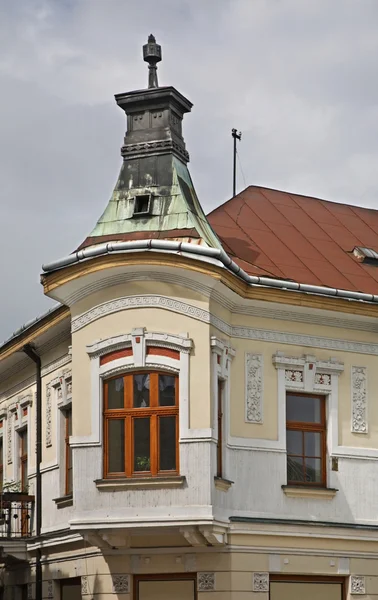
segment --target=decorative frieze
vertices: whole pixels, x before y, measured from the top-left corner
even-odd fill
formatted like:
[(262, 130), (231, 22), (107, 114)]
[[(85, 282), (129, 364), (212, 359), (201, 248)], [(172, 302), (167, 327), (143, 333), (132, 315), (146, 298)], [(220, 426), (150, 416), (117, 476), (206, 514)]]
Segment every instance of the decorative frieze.
[(88, 576), (81, 576), (81, 593), (83, 597), (83, 595), (87, 595), (91, 592), (89, 592), (89, 587)]
[(315, 385), (320, 386), (331, 386), (331, 375), (329, 374), (317, 372), (315, 375), (315, 379), (314, 381)]
[(46, 419), (45, 417), (46, 425), (46, 438), (45, 442), (47, 447), (52, 447), (52, 434), (51, 430), (52, 422), (52, 409), (51, 402), (52, 404), (51, 395), (51, 386), (49, 382), (46, 386)]
[(47, 585), (47, 596), (48, 600), (52, 600), (54, 598), (54, 594), (53, 585), (54, 585), (53, 580), (48, 580)]
[(245, 367), (246, 371), (246, 382), (245, 405), (245, 421), (248, 423), (263, 423), (263, 358), (261, 354), (246, 353), (246, 363)]
[(367, 367), (360, 367), (352, 366), (351, 375), (352, 412), (352, 433), (368, 433), (367, 410)]
[(28, 583), (27, 586), (27, 599), (30, 600), (34, 600), (34, 584), (32, 583)]
[(253, 589), (253, 592), (269, 592), (269, 573), (267, 572), (254, 572), (253, 575), (253, 581), (252, 585)]
[(291, 369), (289, 370), (285, 370), (285, 381), (289, 383), (293, 382), (298, 383), (302, 383), (303, 381), (303, 371), (295, 370)]
[(199, 592), (212, 591), (216, 590), (215, 589), (215, 573), (213, 572), (199, 572), (197, 575), (197, 588)]
[(13, 413), (9, 410), (8, 414), (7, 423), (7, 461), (8, 465), (13, 463), (13, 459), (12, 444), (13, 434), (12, 436), (13, 430), (12, 423)]
[(350, 579), (350, 591), (351, 595), (362, 595), (366, 594), (365, 583), (365, 578), (364, 576), (352, 575)]
[(129, 594), (130, 590), (129, 575), (127, 574), (114, 574), (116, 575), (112, 575), (113, 593)]

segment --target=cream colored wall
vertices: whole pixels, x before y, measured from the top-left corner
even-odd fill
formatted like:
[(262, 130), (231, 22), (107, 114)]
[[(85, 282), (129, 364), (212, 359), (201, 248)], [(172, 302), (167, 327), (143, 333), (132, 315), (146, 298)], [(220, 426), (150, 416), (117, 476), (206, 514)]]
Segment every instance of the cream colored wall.
[[(256, 548), (254, 552), (249, 551), (249, 545), (254, 546), (254, 535), (249, 540), (244, 536), (245, 545), (235, 550), (229, 548), (225, 551), (205, 549), (178, 549), (173, 552), (140, 550), (131, 555), (127, 552), (109, 551), (104, 555), (96, 548), (90, 547), (73, 549), (69, 546), (51, 549), (45, 548), (43, 571), (43, 599), (48, 598), (52, 580), (54, 597), (58, 597), (59, 583), (61, 579), (80, 577), (83, 588), (84, 599), (94, 597), (98, 600), (109, 600), (114, 597), (112, 575), (129, 574), (129, 594), (122, 594), (122, 599), (131, 600), (134, 590), (133, 574), (152, 576), (166, 574), (168, 578), (183, 573), (209, 573), (215, 576), (215, 591), (198, 591), (198, 597), (205, 600), (269, 600), (268, 592), (253, 592), (253, 573), (267, 573), (276, 575), (309, 576), (319, 578), (332, 576), (343, 578), (348, 590), (350, 575), (359, 575), (365, 578), (366, 595), (362, 597), (374, 600), (378, 599), (378, 558), (354, 558), (353, 554), (360, 551), (367, 555), (375, 550), (367, 541), (363, 542), (364, 551), (356, 546), (344, 548), (343, 557), (332, 554), (335, 549), (334, 540), (321, 539), (317, 556), (306, 551), (296, 554), (289, 551), (295, 546), (295, 537), (286, 537), (286, 550), (280, 549), (277, 537), (269, 536), (266, 548)], [(271, 579), (271, 600), (307, 597), (312, 600), (339, 600), (339, 588), (330, 586), (323, 583), (289, 584), (285, 588)], [(14, 598), (10, 586), (33, 581), (34, 573), (30, 574), (27, 563), (23, 568), (10, 566), (5, 573), (6, 599)], [(172, 585), (165, 588), (167, 600), (175, 600), (177, 593)], [(186, 598), (188, 585), (178, 593)], [(354, 596), (347, 592), (347, 598), (351, 600)], [(271, 569), (273, 555), (275, 567)], [(142, 596), (138, 600), (147, 600)], [(277, 556), (282, 559), (277, 563)], [(158, 538), (154, 538), (157, 546)]]
[(73, 407), (73, 436), (90, 435), (91, 388), (90, 375), (90, 361), (86, 351), (86, 346), (100, 339), (105, 339), (117, 335), (130, 333), (134, 327), (144, 327), (149, 331), (155, 331), (178, 334), (187, 332), (194, 342), (194, 348), (190, 357), (190, 428), (210, 428), (210, 366), (209, 325), (179, 314), (156, 308), (148, 309), (143, 308), (123, 311), (108, 315), (91, 323), (73, 334), (72, 345), (74, 402)]

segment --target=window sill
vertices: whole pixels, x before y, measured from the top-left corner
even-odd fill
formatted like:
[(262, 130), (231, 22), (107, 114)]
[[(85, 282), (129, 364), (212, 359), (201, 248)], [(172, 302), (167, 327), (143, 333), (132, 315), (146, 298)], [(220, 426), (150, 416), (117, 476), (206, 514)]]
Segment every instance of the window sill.
[(329, 500), (333, 499), (336, 494), (338, 490), (334, 488), (313, 487), (307, 486), (286, 486), (281, 486), (283, 491), (287, 497), (296, 498), (305, 498), (320, 499)]
[(56, 503), (56, 507), (59, 509), (67, 507), (73, 506), (73, 498), (72, 494), (69, 494), (52, 500)]
[(223, 478), (221, 477), (216, 477), (215, 475), (214, 480), (215, 488), (222, 491), (227, 492), (230, 488), (234, 482)]
[(96, 488), (102, 491), (111, 490), (145, 489), (168, 488), (176, 488), (183, 487), (186, 481), (185, 476), (170, 476), (166, 477), (135, 478), (125, 479), (109, 479), (95, 480)]

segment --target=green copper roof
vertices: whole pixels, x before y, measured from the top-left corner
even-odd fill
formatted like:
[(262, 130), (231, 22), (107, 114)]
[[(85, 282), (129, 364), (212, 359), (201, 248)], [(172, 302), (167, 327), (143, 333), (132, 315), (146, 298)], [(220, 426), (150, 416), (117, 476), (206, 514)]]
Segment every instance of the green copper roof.
[[(158, 171), (160, 176), (158, 178), (163, 185), (154, 184), (141, 186), (142, 181), (134, 182), (136, 166), (141, 171), (141, 162), (137, 165), (125, 161), (123, 165), (116, 185), (107, 207), (89, 236), (91, 243), (95, 243), (94, 237), (113, 236), (120, 234), (124, 240), (125, 234), (132, 234), (136, 232), (145, 232), (148, 239), (148, 232), (161, 232), (164, 238), (164, 232), (187, 229), (190, 237), (194, 235), (191, 230), (195, 229), (201, 239), (210, 247), (221, 248), (219, 240), (209, 224), (198, 200), (187, 166), (170, 153), (164, 156), (150, 157), (150, 163), (151, 171)], [(150, 214), (145, 216), (134, 216), (134, 207), (135, 197), (151, 193), (152, 202)], [(151, 174), (145, 172), (144, 177), (145, 182), (156, 180)], [(134, 187), (135, 183), (140, 184)]]

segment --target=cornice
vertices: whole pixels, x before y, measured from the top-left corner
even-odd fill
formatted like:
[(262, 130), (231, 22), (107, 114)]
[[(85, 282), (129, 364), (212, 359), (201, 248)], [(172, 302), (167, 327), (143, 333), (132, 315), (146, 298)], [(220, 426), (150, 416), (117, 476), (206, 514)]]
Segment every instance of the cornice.
[(22, 333), (1, 348), (0, 349), (0, 362), (14, 353), (22, 349), (23, 346), (34, 341), (41, 335), (68, 317), (70, 317), (70, 312), (68, 308), (64, 306), (62, 306), (55, 312), (48, 315), (29, 329), (25, 330), (25, 333)]
[[(103, 289), (122, 284), (145, 281), (150, 283), (156, 281), (184, 287), (195, 291), (208, 298), (212, 295), (212, 287), (202, 284), (198, 280), (162, 270), (154, 269), (155, 270), (142, 271), (124, 272), (115, 274), (111, 274), (107, 277), (103, 277), (99, 280), (89, 283), (83, 288), (76, 291), (68, 295), (66, 300), (68, 305), (70, 306), (90, 295)], [(221, 303), (221, 296), (219, 300)]]
[(182, 267), (194, 273), (200, 273), (217, 280), (242, 298), (267, 302), (327, 310), (340, 313), (370, 316), (376, 318), (378, 314), (378, 309), (374, 304), (350, 300), (339, 297), (329, 297), (297, 291), (272, 288), (255, 285), (249, 285), (234, 274), (222, 267), (209, 261), (200, 261), (176, 253), (172, 254), (156, 251), (129, 254), (123, 253), (117, 255), (111, 254), (94, 258), (42, 276), (42, 280), (45, 294), (49, 295), (58, 288), (80, 277), (93, 273), (99, 273), (105, 269), (118, 267), (123, 265), (137, 268), (142, 265), (152, 267)]

